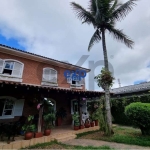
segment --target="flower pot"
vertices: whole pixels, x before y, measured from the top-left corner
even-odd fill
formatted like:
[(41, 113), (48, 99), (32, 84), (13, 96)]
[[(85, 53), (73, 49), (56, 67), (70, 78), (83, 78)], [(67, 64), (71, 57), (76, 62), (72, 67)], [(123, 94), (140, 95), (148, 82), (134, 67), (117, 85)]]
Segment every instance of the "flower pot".
[(45, 131), (44, 129), (44, 134), (45, 136), (49, 136), (51, 132), (51, 129), (46, 129)]
[(95, 126), (98, 126), (98, 120), (95, 120)]
[(61, 126), (62, 122), (62, 118), (58, 117), (60, 118), (57, 118), (56, 123), (57, 126)]
[(42, 137), (43, 135), (43, 133), (41, 132), (36, 132), (34, 136), (36, 138)]
[(94, 127), (94, 122), (92, 122), (90, 123), (91, 127)]
[(79, 126), (74, 126), (74, 130), (79, 130)]
[(25, 140), (29, 140), (33, 138), (33, 133), (32, 132), (28, 132), (26, 133), (25, 134)]
[(84, 127), (85, 126), (81, 125), (80, 124), (79, 129), (84, 129)]
[(89, 122), (88, 124), (87, 122), (85, 125), (85, 128), (89, 128), (90, 126)]

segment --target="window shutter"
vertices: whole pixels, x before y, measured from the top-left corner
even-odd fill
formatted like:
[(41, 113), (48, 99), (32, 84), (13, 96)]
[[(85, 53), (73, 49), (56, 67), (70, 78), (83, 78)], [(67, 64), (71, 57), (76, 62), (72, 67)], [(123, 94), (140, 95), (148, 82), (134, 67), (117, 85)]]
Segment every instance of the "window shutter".
[(67, 74), (67, 83), (71, 84), (72, 82), (72, 74)]
[(57, 71), (52, 69), (50, 69), (50, 82), (55, 83), (57, 83)]
[(23, 109), (24, 103), (24, 99), (20, 99), (15, 101), (15, 105), (14, 109), (13, 116), (22, 116)]
[(22, 76), (23, 65), (21, 63), (15, 62), (14, 63), (14, 68), (13, 66), (12, 76), (19, 77), (21, 78)]
[(76, 86), (81, 86), (80, 83), (80, 81), (76, 81)]
[(69, 76), (67, 78), (67, 83), (71, 84), (72, 82), (72, 78), (73, 77)]
[(4, 60), (0, 59), (0, 73), (2, 73), (3, 72)]
[(43, 73), (43, 81), (49, 81), (50, 71), (50, 69), (44, 68)]
[(79, 80), (80, 84), (80, 85), (84, 85), (85, 83), (85, 78), (81, 78), (80, 82)]

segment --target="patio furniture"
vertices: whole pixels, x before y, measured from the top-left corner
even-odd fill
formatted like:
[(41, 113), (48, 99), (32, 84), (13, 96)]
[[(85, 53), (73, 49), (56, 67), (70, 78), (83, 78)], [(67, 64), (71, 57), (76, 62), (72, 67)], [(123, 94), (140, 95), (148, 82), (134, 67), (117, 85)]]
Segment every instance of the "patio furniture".
[(3, 141), (4, 137), (7, 137), (7, 143), (10, 143), (10, 140), (15, 141), (15, 136), (20, 134), (20, 132), (26, 118), (27, 117), (22, 116), (18, 121), (12, 122), (0, 123), (0, 140)]

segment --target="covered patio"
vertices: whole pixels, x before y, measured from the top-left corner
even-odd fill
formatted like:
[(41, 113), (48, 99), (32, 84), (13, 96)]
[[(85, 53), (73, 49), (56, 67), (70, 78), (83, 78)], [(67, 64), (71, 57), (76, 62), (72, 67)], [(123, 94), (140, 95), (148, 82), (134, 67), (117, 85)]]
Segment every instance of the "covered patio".
[(69, 125), (66, 125), (62, 126), (56, 127), (51, 130), (51, 135), (49, 136), (45, 136), (38, 138), (33, 138), (30, 140), (24, 140), (24, 136), (17, 136), (15, 139), (15, 141), (13, 141), (9, 144), (6, 143), (6, 141), (0, 141), (0, 149), (18, 149), (23, 148), (34, 145), (40, 143), (50, 142), (51, 141), (55, 139), (60, 142), (63, 141), (65, 141), (76, 138), (76, 134), (90, 131), (94, 131), (99, 129), (99, 126), (92, 127), (88, 128), (81, 129), (76, 131), (74, 129), (73, 131), (73, 126)]
[[(19, 121), (21, 117), (26, 117), (26, 118), (30, 115), (34, 115), (34, 116), (39, 114), (39, 112), (37, 109), (37, 104), (41, 101), (42, 97), (46, 97), (55, 100), (56, 104), (55, 106), (55, 110), (58, 111), (60, 107), (63, 107), (66, 111), (67, 115), (63, 120), (62, 125), (59, 127), (56, 126), (53, 128), (50, 136), (51, 138), (56, 135), (63, 132), (64, 134), (69, 133), (83, 132), (87, 130), (91, 130), (97, 127), (86, 129), (84, 129), (76, 131), (73, 130), (73, 126), (72, 115), (74, 111), (78, 111), (80, 115), (80, 121), (82, 118), (82, 113), (87, 112), (86, 105), (87, 100), (89, 101), (94, 100), (105, 94), (103, 92), (91, 91), (85, 91), (74, 89), (57, 88), (51, 87), (46, 87), (33, 85), (16, 83), (12, 82), (4, 82), (0, 81), (0, 102), (5, 99), (11, 98), (15, 103), (15, 105), (10, 107), (12, 108), (8, 110), (2, 110), (0, 116), (0, 123), (14, 123)], [(23, 139), (23, 137), (19, 136), (15, 136), (15, 140), (18, 141), (18, 139), (22, 138)], [(34, 138), (35, 142), (37, 140), (38, 142), (38, 138)], [(35, 120), (35, 124), (37, 125), (37, 120)], [(23, 140), (25, 144), (27, 142)], [(75, 102), (76, 106), (74, 107)], [(12, 141), (10, 144), (13, 143)], [(2, 141), (1, 144), (3, 143)]]

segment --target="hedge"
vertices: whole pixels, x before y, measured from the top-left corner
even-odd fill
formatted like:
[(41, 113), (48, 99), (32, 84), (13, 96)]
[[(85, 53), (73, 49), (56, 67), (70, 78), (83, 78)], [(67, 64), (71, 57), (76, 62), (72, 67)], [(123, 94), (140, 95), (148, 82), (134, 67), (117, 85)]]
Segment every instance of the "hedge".
[(132, 103), (129, 105), (125, 107), (125, 113), (127, 117), (131, 120), (134, 125), (140, 128), (143, 135), (150, 135), (150, 103), (146, 103), (136, 102), (137, 103)]
[(117, 124), (126, 125), (132, 125), (132, 123), (130, 119), (125, 115), (124, 110), (125, 112), (125, 107), (131, 103), (136, 102), (150, 103), (150, 94), (142, 94), (144, 95), (136, 96), (135, 95), (130, 97), (114, 98), (111, 99), (111, 106), (112, 104), (111, 110), (113, 118), (114, 119), (113, 123)]

